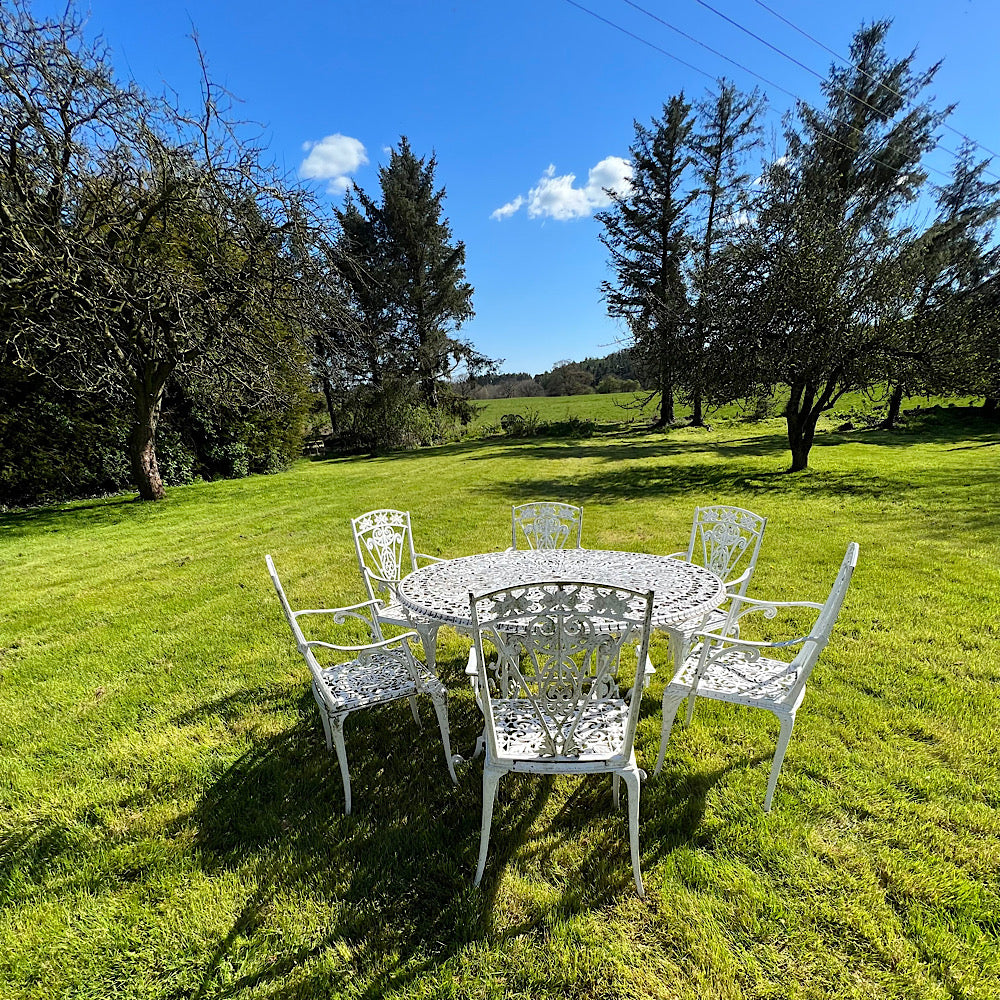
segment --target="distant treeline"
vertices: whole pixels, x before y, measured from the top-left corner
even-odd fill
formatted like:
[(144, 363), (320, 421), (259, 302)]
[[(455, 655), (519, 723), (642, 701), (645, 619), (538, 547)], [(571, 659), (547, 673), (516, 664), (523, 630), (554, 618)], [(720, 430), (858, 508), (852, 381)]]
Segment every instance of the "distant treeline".
[(624, 349), (599, 358), (587, 358), (580, 362), (562, 361), (545, 373), (533, 376), (526, 372), (493, 374), (477, 379), (471, 395), (476, 399), (514, 398), (537, 396), (563, 396), (596, 393), (610, 393), (636, 391), (643, 387), (639, 368), (631, 351)]

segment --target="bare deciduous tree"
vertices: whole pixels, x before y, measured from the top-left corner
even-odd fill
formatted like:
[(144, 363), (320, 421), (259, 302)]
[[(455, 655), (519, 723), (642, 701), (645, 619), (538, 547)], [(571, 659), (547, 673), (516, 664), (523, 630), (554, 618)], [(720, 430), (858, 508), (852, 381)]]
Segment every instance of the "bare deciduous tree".
[(156, 460), (155, 435), (165, 383), (175, 371), (208, 371), (221, 388), (236, 383), (280, 394), (289, 363), (303, 365), (305, 357), (294, 341), (305, 295), (304, 272), (289, 247), (306, 244), (311, 215), (305, 194), (287, 187), (263, 162), (261, 148), (240, 138), (240, 127), (226, 118), (226, 97), (204, 71), (201, 112), (187, 115), (173, 102), (116, 79), (106, 48), (87, 39), (73, 7), (57, 20), (36, 20), (23, 0), (0, 8), (0, 321), (8, 355), (77, 391), (114, 390), (132, 402), (129, 460), (142, 499), (160, 499), (164, 492)]

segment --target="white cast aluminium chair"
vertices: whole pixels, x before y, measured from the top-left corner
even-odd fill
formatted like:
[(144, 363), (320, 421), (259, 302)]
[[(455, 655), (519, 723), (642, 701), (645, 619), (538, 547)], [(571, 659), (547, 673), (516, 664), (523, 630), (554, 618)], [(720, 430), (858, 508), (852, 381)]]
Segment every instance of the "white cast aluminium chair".
[(512, 507), (512, 548), (542, 549), (581, 548), (583, 509), (579, 507), (557, 501), (535, 501)]
[[(661, 738), (655, 774), (661, 770), (671, 729), (681, 701), (695, 695), (766, 710), (778, 717), (780, 730), (764, 801), (764, 811), (770, 811), (773, 795), (798, 710), (804, 697), (807, 682), (818, 658), (827, 643), (845, 597), (857, 562), (859, 545), (851, 541), (830, 593), (824, 605), (811, 602), (765, 602), (735, 595), (724, 631), (701, 633), (701, 646), (684, 661), (664, 690)], [(735, 638), (734, 632), (740, 620), (756, 612), (772, 619), (782, 608), (810, 608), (820, 610), (815, 622), (807, 636), (783, 642), (758, 642)], [(799, 647), (791, 662), (771, 658), (770, 653)]]
[[(618, 806), (619, 778), (627, 784), (631, 860), (637, 892), (644, 895), (639, 859), (638, 828), (640, 776), (633, 749), (641, 698), (628, 703), (619, 694), (615, 673), (624, 644), (636, 640), (637, 673), (653, 670), (647, 655), (653, 595), (597, 583), (549, 582), (522, 585), (476, 596), (471, 595), (474, 643), (467, 666), (485, 722), (485, 752), (481, 841), (475, 884), (479, 884), (484, 874), (498, 780), (508, 772), (581, 775), (606, 774), (613, 776), (614, 803)], [(493, 659), (486, 657), (486, 642), (497, 652)]]
[[(688, 549), (668, 556), (704, 566), (722, 579), (728, 596), (744, 596), (755, 569), (760, 547), (768, 519), (746, 509), (721, 504), (695, 508)], [(726, 620), (729, 607), (725, 604), (704, 617), (694, 619), (663, 630), (668, 634), (671, 659), (675, 667), (683, 662), (689, 653), (697, 631), (721, 628)], [(689, 724), (693, 715), (695, 700), (689, 699), (687, 720)]]
[(417, 569), (421, 561), (428, 563), (445, 561), (436, 557), (415, 552), (409, 512), (387, 509), (380, 509), (367, 512), (351, 520), (358, 563), (370, 600), (379, 600), (378, 618), (380, 623), (415, 630), (419, 636), (427, 664), (431, 671), (436, 670), (436, 647), (438, 630), (442, 623), (406, 609), (398, 598), (397, 587), (402, 577)]
[[(371, 601), (338, 609), (292, 610), (271, 558), (266, 555), (266, 565), (294, 639), (310, 670), (313, 695), (319, 709), (328, 749), (335, 748), (343, 781), (345, 797), (345, 814), (350, 814), (352, 802), (349, 767), (344, 738), (344, 722), (351, 712), (407, 698), (415, 720), (420, 725), (416, 695), (426, 693), (432, 700), (440, 728), (447, 767), (453, 782), (457, 784), (450, 744), (446, 689), (436, 676), (413, 657), (407, 641), (414, 633), (406, 633), (387, 639), (383, 637), (375, 611), (378, 601)], [(323, 641), (307, 641), (297, 620), (305, 615), (333, 615), (333, 623), (359, 622), (368, 631), (371, 641), (360, 645), (337, 645)], [(320, 666), (314, 650), (326, 650), (334, 654), (352, 654), (351, 659), (328, 666)]]

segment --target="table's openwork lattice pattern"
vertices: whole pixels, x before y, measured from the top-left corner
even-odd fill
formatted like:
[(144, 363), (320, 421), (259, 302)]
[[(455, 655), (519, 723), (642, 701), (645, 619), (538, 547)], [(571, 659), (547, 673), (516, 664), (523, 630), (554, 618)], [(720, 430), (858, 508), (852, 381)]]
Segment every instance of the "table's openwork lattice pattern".
[(454, 625), (467, 626), (471, 625), (469, 596), (514, 586), (527, 581), (589, 580), (643, 592), (654, 590), (652, 625), (657, 628), (683, 622), (707, 612), (723, 601), (725, 594), (720, 578), (705, 568), (675, 559), (643, 553), (581, 549), (561, 549), (488, 553), (455, 559), (421, 568), (400, 582), (398, 593), (404, 604), (413, 610)]

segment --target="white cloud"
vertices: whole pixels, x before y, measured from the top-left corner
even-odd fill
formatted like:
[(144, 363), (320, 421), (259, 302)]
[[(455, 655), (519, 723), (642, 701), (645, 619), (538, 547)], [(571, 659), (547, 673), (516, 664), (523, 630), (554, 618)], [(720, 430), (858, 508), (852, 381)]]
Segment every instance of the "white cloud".
[(518, 211), (525, 201), (524, 197), (519, 195), (514, 199), (494, 211), (490, 217), (493, 219), (500, 220), (510, 216)]
[(607, 188), (619, 195), (627, 194), (631, 186), (632, 166), (627, 160), (614, 156), (608, 156), (589, 170), (586, 185), (576, 186), (576, 174), (555, 175), (555, 165), (551, 164), (526, 197), (521, 195), (494, 211), (490, 217), (498, 220), (508, 217), (526, 205), (529, 218), (548, 217), (561, 221), (588, 216), (611, 203), (611, 198), (604, 192)]
[(308, 154), (300, 166), (299, 171), (303, 178), (329, 181), (328, 188), (330, 193), (340, 193), (346, 190), (351, 182), (350, 175), (369, 162), (365, 148), (359, 140), (338, 133), (328, 136), (317, 142), (305, 142), (302, 147)]

